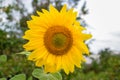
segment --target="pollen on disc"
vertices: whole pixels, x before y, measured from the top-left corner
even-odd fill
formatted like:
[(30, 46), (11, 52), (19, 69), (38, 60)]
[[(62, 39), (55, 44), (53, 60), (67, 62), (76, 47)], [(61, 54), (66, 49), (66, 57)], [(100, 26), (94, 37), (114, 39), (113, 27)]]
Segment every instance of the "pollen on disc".
[(48, 28), (48, 29), (45, 33), (44, 38), (44, 42), (45, 46), (49, 52), (55, 55), (62, 55), (68, 52), (70, 49), (73, 43), (73, 39), (71, 33), (68, 28), (64, 27), (52, 27)]

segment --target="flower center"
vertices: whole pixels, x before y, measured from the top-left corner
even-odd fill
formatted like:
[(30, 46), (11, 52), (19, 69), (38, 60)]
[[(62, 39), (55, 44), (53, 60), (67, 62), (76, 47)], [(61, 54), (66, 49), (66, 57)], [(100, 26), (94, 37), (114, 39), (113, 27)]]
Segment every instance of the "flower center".
[(44, 43), (47, 50), (51, 53), (55, 55), (62, 55), (68, 52), (70, 49), (73, 43), (73, 39), (71, 33), (68, 29), (69, 28), (63, 27), (52, 27), (48, 28), (44, 35)]
[(55, 47), (60, 48), (64, 47), (65, 45), (67, 36), (65, 36), (65, 35), (61, 33), (57, 33), (53, 35), (52, 42)]

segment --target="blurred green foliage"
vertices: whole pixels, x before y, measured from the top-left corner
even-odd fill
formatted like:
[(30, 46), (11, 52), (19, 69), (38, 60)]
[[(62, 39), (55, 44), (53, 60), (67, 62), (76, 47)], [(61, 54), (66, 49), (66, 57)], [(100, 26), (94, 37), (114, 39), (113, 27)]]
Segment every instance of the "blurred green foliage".
[[(41, 11), (41, 7), (42, 8), (48, 9), (48, 7), (50, 3), (55, 5), (58, 10), (60, 10), (62, 6), (63, 3), (67, 3), (70, 7), (75, 7), (78, 5), (78, 1), (81, 1), (79, 0), (65, 0), (67, 1), (61, 0), (32, 0), (32, 8), (34, 9), (32, 13), (28, 12), (27, 8), (25, 8), (24, 1), (20, 0), (14, 0), (12, 4), (4, 5), (4, 4), (6, 0), (2, 0), (4, 1), (0, 1), (0, 6), (1, 10), (0, 15), (6, 15), (6, 17), (3, 16), (2, 19), (0, 16), (0, 80), (38, 80), (39, 78), (42, 80), (38, 75), (37, 77), (36, 73), (42, 76), (43, 74), (39, 74), (41, 72), (40, 69), (36, 69), (33, 62), (28, 61), (26, 55), (22, 55), (25, 53), (28, 54), (28, 52), (20, 52), (24, 50), (22, 47), (22, 46), (26, 41), (21, 38), (27, 28), (27, 26), (26, 21), (31, 19), (30, 16), (32, 14), (37, 15), (35, 11), (37, 11), (35, 10)], [(120, 80), (120, 54), (116, 54), (108, 49), (102, 50), (104, 51), (99, 52), (100, 58), (97, 60), (96, 61), (93, 57), (92, 59), (92, 63), (90, 64), (83, 64), (81, 69), (75, 68), (75, 72), (68, 75), (66, 75), (63, 71), (59, 72), (62, 74), (62, 80)], [(86, 2), (84, 2), (80, 10), (81, 13), (80, 13), (78, 18), (76, 18), (82, 22), (80, 23), (84, 26), (88, 26), (87, 25), (84, 20), (84, 19), (81, 18), (81, 15), (85, 15), (88, 14), (88, 10), (86, 8)], [(57, 77), (61, 80), (61, 75), (58, 73), (55, 74), (44, 74), (44, 75), (45, 76), (53, 78), (53, 77)], [(18, 17), (14, 14), (17, 13), (19, 14), (19, 19), (16, 18)], [(20, 54), (15, 54), (18, 53)]]
[[(14, 54), (10, 54), (12, 55), (8, 57), (6, 56), (8, 60), (6, 62), (0, 62), (0, 78), (5, 77), (9, 79), (10, 78), (17, 74), (22, 73), (24, 73), (28, 76), (26, 77), (30, 77), (32, 74), (33, 69), (35, 68), (33, 63), (27, 60), (25, 55)], [(0, 58), (2, 56), (1, 54)], [(0, 60), (1, 61), (1, 58)]]
[[(120, 69), (120, 54), (113, 54), (115, 53), (109, 50), (110, 49), (106, 49), (102, 51), (99, 54), (100, 56), (98, 60), (94, 59), (93, 59), (91, 64), (83, 64), (81, 69), (77, 68), (76, 67), (74, 72), (69, 74), (70, 75), (66, 75), (63, 71), (60, 72), (62, 76), (62, 80), (119, 80), (120, 78), (120, 73), (119, 75)], [(32, 80), (38, 80), (42, 74), (42, 76), (43, 76), (41, 80), (43, 79), (44, 80), (44, 78), (47, 79), (47, 76), (51, 80), (53, 76), (52, 74), (47, 74), (43, 73), (41, 69), (35, 69), (35, 67), (33, 63), (27, 60), (26, 61), (26, 57), (25, 55), (17, 54), (12, 54), (11, 57), (4, 56), (6, 55), (1, 55), (0, 58), (0, 78), (5, 78), (9, 79), (15, 76), (15, 75), (22, 74), (26, 75), (26, 80), (31, 78), (32, 76)], [(59, 73), (58, 73), (54, 75), (58, 75), (59, 78)], [(5, 58), (7, 57), (7, 59)]]
[(14, 53), (19, 52), (23, 50), (22, 46), (24, 42), (22, 38), (17, 38), (15, 35), (14, 37), (15, 33), (12, 34), (12, 36), (10, 35), (6, 32), (0, 29), (0, 54), (4, 54), (9, 56)]

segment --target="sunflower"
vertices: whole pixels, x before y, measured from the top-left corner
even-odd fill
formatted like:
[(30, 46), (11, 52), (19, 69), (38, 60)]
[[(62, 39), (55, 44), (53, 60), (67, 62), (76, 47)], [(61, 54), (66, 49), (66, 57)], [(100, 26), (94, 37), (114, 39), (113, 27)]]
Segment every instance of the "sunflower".
[(29, 28), (30, 29), (26, 31), (24, 36), (22, 37), (30, 41), (23, 46), (26, 50), (31, 51), (32, 51), (30, 55), (28, 56), (28, 60), (31, 60), (35, 62), (35, 65), (39, 67), (44, 66), (44, 71), (47, 72), (56, 72), (62, 69), (64, 70), (66, 74), (69, 74), (69, 72), (73, 72), (75, 66), (80, 68), (81, 67), (81, 63), (85, 61), (83, 54), (89, 54), (89, 51), (87, 47), (84, 43), (84, 41), (90, 38), (91, 38), (91, 36), (90, 34), (86, 34), (82, 32), (85, 28), (79, 25), (81, 24), (77, 21), (76, 20), (77, 12), (75, 12), (74, 13), (73, 8), (69, 10), (68, 11), (65, 4), (60, 11), (59, 11), (51, 5), (50, 6), (50, 11), (48, 11), (44, 9), (42, 9), (42, 12), (37, 11), (37, 14), (40, 16), (31, 16), (32, 18), (32, 20), (28, 21), (27, 22)]

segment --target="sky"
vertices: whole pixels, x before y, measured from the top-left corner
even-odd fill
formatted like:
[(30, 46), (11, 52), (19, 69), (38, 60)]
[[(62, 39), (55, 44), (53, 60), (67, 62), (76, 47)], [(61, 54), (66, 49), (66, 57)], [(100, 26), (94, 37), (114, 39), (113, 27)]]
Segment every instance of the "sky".
[(92, 33), (93, 37), (94, 40), (95, 38), (95, 41), (91, 42), (93, 43), (89, 45), (90, 47), (91, 52), (96, 53), (100, 52), (99, 51), (104, 49), (105, 48), (109, 48), (114, 51), (119, 52), (120, 50), (120, 0), (86, 0), (87, 2), (87, 7), (89, 10), (89, 14), (84, 16), (85, 21), (87, 22), (89, 26), (88, 30)]

